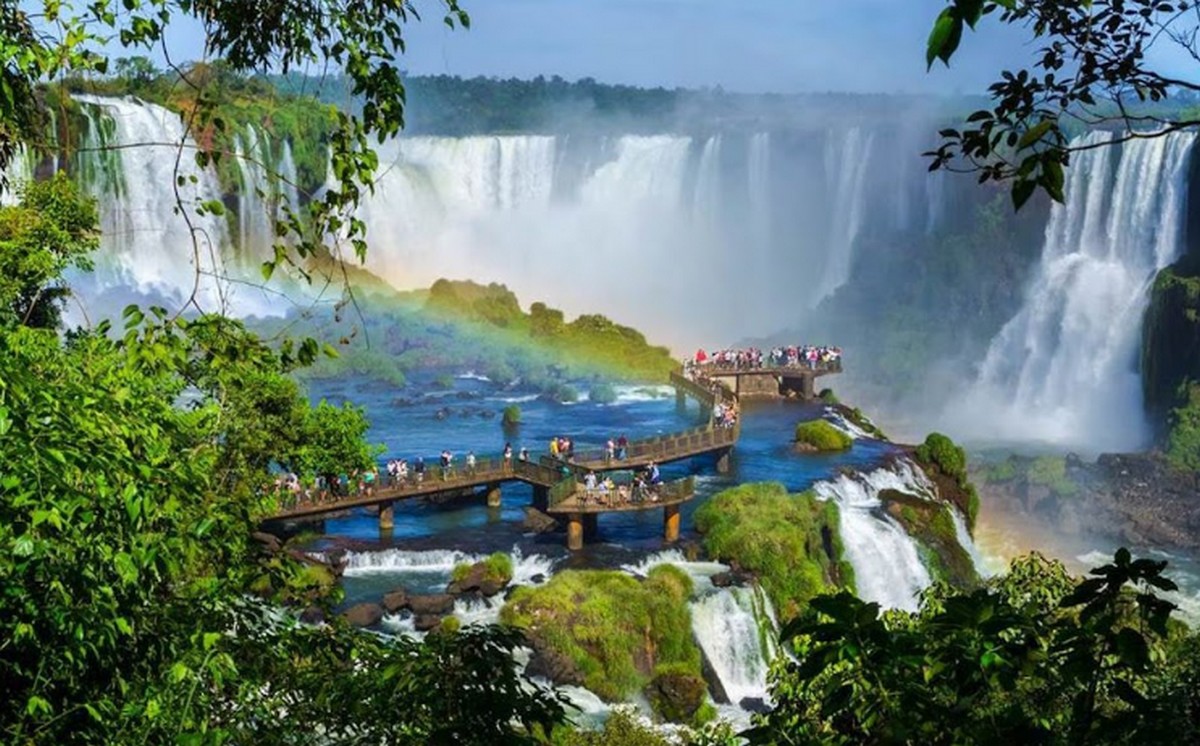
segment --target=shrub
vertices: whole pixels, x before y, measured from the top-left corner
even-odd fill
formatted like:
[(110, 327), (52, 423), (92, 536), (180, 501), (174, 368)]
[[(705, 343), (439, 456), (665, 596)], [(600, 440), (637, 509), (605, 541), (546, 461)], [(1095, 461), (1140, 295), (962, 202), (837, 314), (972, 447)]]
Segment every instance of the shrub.
[(454, 378), (449, 374), (444, 373), (438, 375), (433, 382), (433, 386), (438, 389), (447, 390), (454, 388)]
[(522, 415), (520, 407), (514, 404), (505, 407), (502, 414), (502, 424), (506, 426), (514, 426), (520, 424)]
[(955, 479), (959, 485), (965, 487), (967, 483), (966, 456), (964, 449), (958, 446), (948, 437), (940, 433), (935, 432), (929, 434), (923, 444), (917, 447), (915, 454), (918, 460), (926, 464), (935, 465), (944, 474)]
[(1064, 458), (1055, 456), (1043, 456), (1035, 459), (1030, 465), (1026, 474), (1030, 483), (1049, 488), (1051, 492), (1058, 496), (1067, 497), (1073, 496), (1078, 493), (1079, 487), (1066, 475), (1066, 463)]
[(796, 428), (795, 435), (796, 442), (809, 445), (820, 451), (838, 451), (850, 449), (854, 440), (848, 435), (824, 420), (819, 419), (800, 423)]
[(503, 585), (511, 582), (513, 576), (514, 568), (512, 560), (509, 554), (502, 552), (497, 552), (490, 555), (483, 560), (487, 578), (495, 580)]
[(537, 646), (549, 649), (571, 661), (586, 687), (607, 701), (622, 700), (641, 692), (651, 679), (657, 666), (678, 663), (694, 674), (700, 676), (700, 652), (693, 639), (688, 601), (693, 586), (687, 574), (675, 567), (665, 565), (654, 568), (643, 583), (623, 572), (594, 570), (569, 570), (558, 573), (542, 587), (518, 587), (500, 612), (503, 623), (523, 628)]
[(710, 555), (754, 572), (783, 618), (794, 617), (812, 597), (829, 590), (853, 586), (852, 578), (844, 571), (836, 504), (817, 500), (811, 493), (789, 495), (783, 485), (776, 483), (745, 484), (719, 493), (695, 512), (694, 520), (697, 530), (703, 534), (704, 547)]
[(599, 383), (594, 385), (589, 389), (588, 396), (589, 400), (595, 403), (602, 404), (611, 404), (617, 400), (617, 394), (613, 386), (607, 383)]
[(821, 390), (818, 396), (821, 401), (830, 405), (835, 405), (839, 403), (839, 400), (831, 388), (826, 388)]

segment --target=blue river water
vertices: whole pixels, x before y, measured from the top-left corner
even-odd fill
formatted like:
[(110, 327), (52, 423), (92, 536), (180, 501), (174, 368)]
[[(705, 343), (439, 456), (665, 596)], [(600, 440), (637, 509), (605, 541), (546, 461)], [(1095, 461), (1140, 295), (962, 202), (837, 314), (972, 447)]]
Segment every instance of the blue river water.
[[(546, 454), (550, 438), (560, 435), (575, 439), (577, 450), (601, 447), (607, 439), (624, 434), (632, 440), (684, 430), (699, 423), (698, 406), (690, 400), (684, 412), (678, 411), (673, 389), (666, 386), (618, 386), (618, 401), (600, 405), (585, 398), (569, 405), (541, 400), (526, 392), (502, 390), (490, 382), (465, 374), (455, 378), (453, 389), (437, 392), (417, 381), (402, 390), (361, 378), (345, 378), (315, 382), (308, 387), (311, 397), (338, 403), (346, 401), (365, 407), (372, 424), (368, 439), (386, 447), (381, 460), (422, 456), (432, 466), (443, 449), (451, 449), (460, 467), (469, 449), (480, 459), (499, 455), (508, 441), (516, 452), (527, 446), (533, 459)], [(563, 533), (531, 534), (523, 530), (524, 508), (532, 503), (531, 487), (514, 481), (503, 486), (501, 508), (488, 508), (481, 496), (437, 504), (413, 500), (396, 503), (394, 531), (381, 536), (376, 516), (365, 510), (323, 522), (323, 546), (335, 542), (362, 550), (428, 550), (451, 549), (473, 554), (512, 550), (554, 558), (558, 567), (613, 567), (632, 562), (663, 549), (661, 510), (603, 515), (598, 520), (598, 534), (581, 552), (567, 553)], [(847, 452), (829, 455), (799, 454), (791, 444), (796, 423), (823, 416), (824, 406), (788, 401), (762, 401), (743, 404), (741, 437), (733, 453), (730, 473), (718, 476), (712, 457), (701, 457), (663, 467), (664, 479), (697, 475), (697, 497), (683, 507), (682, 541), (696, 538), (691, 520), (694, 510), (719, 491), (745, 482), (776, 481), (797, 493), (845, 468), (866, 469), (882, 462), (895, 447), (875, 440), (859, 438)], [(507, 435), (499, 420), (502, 409), (515, 402), (521, 409), (522, 423)], [(347, 583), (347, 596), (366, 598), (381, 591), (370, 582), (358, 579)], [(379, 581), (394, 584), (395, 577)]]

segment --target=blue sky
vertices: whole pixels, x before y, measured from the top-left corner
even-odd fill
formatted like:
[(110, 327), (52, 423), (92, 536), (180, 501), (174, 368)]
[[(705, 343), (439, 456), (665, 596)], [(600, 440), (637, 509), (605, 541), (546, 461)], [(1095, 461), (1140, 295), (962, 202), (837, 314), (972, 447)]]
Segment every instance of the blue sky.
[(413, 29), (406, 67), (414, 72), (528, 77), (556, 73), (568, 78), (590, 76), (605, 82), (692, 87), (719, 86), (738, 91), (982, 91), (1003, 64), (1025, 56), (1021, 37), (995, 24), (967, 41), (953, 68), (926, 75), (923, 55), (926, 36), (945, 0), (473, 0), (464, 0), (474, 22), (470, 31), (451, 31), (439, 23), (431, 2), (425, 22)]
[[(425, 20), (409, 28), (409, 51), (401, 65), (413, 73), (529, 77), (558, 74), (570, 80), (589, 76), (605, 82), (646, 86), (721, 87), (731, 91), (758, 92), (854, 91), (859, 92), (982, 92), (1001, 68), (1025, 57), (1029, 50), (1022, 35), (993, 23), (968, 39), (950, 71), (938, 66), (927, 76), (923, 56), (926, 35), (945, 0), (461, 0), (473, 19), (471, 30), (450, 30), (441, 22), (441, 5), (433, 0), (417, 0)], [(170, 37), (176, 60), (198, 57), (201, 40), (197, 25), (177, 24)]]

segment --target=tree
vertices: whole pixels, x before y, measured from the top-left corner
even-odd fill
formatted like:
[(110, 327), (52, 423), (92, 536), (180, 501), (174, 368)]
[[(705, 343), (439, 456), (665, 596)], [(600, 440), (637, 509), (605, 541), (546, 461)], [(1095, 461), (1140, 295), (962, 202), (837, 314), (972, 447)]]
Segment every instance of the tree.
[(300, 446), (286, 463), (299, 473), (322, 475), (331, 479), (342, 473), (367, 470), (374, 467), (375, 459), (383, 450), (383, 446), (371, 446), (366, 443), (365, 438), (369, 423), (362, 408), (345, 402), (340, 408), (322, 400), (317, 406), (306, 413), (303, 424), (303, 438)]
[(62, 304), (71, 292), (61, 278), (67, 268), (91, 269), (89, 254), (98, 246), (98, 237), (94, 227), (97, 219), (94, 201), (82, 194), (65, 176), (60, 175), (47, 181), (24, 185), (19, 206), (0, 206), (0, 326), (17, 324), (40, 328), (58, 328)]
[(1197, 672), (1197, 634), (1169, 620), (1174, 607), (1155, 593), (1176, 588), (1162, 573), (1166, 563), (1134, 558), (1122, 548), (1111, 563), (1091, 571), (1091, 577), (1075, 582), (1060, 564), (1034, 555), (1014, 562), (1009, 572), (976, 591), (954, 591), (938, 585), (925, 592), (919, 613), (887, 612), (845, 593), (814, 599), (806, 613), (786, 626), (782, 636), (794, 646), (796, 661), (786, 660), (773, 671), (771, 693), (776, 706), (748, 735), (754, 744), (804, 744), (899, 743), (962, 744), (1007, 743), (1080, 744), (1191, 742), (1200, 736), (1200, 710), (1192, 692)]
[[(942, 144), (931, 154), (931, 169), (945, 168), (978, 172), (980, 181), (1012, 179), (1014, 203), (1019, 209), (1039, 187), (1057, 201), (1063, 201), (1063, 170), (1073, 154), (1089, 148), (1106, 147), (1133, 139), (1155, 137), (1200, 124), (1193, 111), (1167, 100), (1174, 93), (1193, 94), (1200, 91), (1200, 84), (1162, 71), (1151, 53), (1171, 44), (1188, 59), (1200, 60), (1200, 11), (1196, 3), (1153, 0), (948, 0), (929, 36), (926, 55), (929, 66), (939, 59), (948, 65), (963, 38), (965, 28), (973, 29), (988, 15), (1002, 23), (1025, 27), (1039, 45), (1030, 67), (1001, 73), (1001, 79), (988, 88), (994, 106), (970, 114), (962, 128), (944, 129)], [(1090, 126), (1116, 130), (1113, 138), (1098, 142), (1071, 141), (1069, 131)]]

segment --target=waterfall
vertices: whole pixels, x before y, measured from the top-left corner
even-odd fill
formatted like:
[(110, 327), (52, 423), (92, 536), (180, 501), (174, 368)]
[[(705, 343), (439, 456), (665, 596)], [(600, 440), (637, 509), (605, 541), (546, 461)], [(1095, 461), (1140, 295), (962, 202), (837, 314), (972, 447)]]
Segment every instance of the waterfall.
[(770, 661), (775, 654), (774, 643), (775, 629), (761, 611), (763, 604), (755, 597), (762, 592), (756, 588), (733, 587), (718, 590), (690, 603), (694, 636), (732, 704), (737, 705), (746, 699), (767, 700), (767, 677)]
[(269, 133), (249, 124), (243, 133), (234, 137), (234, 156), (240, 179), (238, 194), (238, 251), (248, 265), (255, 264), (258, 259), (269, 255), (276, 241), (275, 222), (285, 217), (284, 207), (296, 212), (300, 207), (296, 187), (296, 171), (290, 144), (285, 140), (277, 144), (272, 143)]
[[(179, 115), (159, 106), (130, 99), (115, 99), (79, 95), (74, 98), (92, 110), (85, 142), (92, 168), (83, 169), (84, 185), (99, 201), (102, 238), (95, 276), (84, 279), (84, 285), (95, 283), (102, 289), (121, 285), (168, 304), (179, 304), (192, 295), (204, 310), (223, 308), (238, 313), (266, 313), (269, 307), (255, 293), (231, 286), (227, 280), (240, 274), (225, 261), (231, 243), (225, 216), (198, 209), (201, 202), (221, 202), (221, 189), (211, 169), (198, 169), (194, 163), (195, 144), (185, 133)], [(112, 135), (102, 134), (105, 121), (111, 121)], [(113, 143), (123, 147), (115, 153), (105, 147)], [(177, 206), (176, 189), (182, 204)]]
[[(1133, 450), (1143, 446), (1148, 435), (1137, 363), (1141, 324), (1155, 274), (1176, 259), (1182, 251), (1181, 230), (1186, 205), (1186, 166), (1195, 136), (1189, 133), (1174, 133), (1163, 137), (1134, 140), (1117, 147), (1099, 147), (1073, 154), (1068, 176), (1065, 205), (1054, 205), (1045, 234), (1041, 262), (1021, 308), (992, 341), (967, 404), (972, 420), (961, 428), (983, 437), (1040, 441), (1092, 450)], [(1112, 135), (1092, 132), (1074, 145), (1100, 145)]]
[(32, 178), (32, 165), (24, 146), (18, 146), (13, 152), (10, 162), (4, 172), (8, 182), (7, 188), (0, 191), (0, 206), (13, 205), (19, 201), (19, 191), (22, 184)]
[[(753, 260), (750, 269), (753, 285), (764, 290), (776, 286), (776, 262), (771, 250), (774, 238), (772, 226), (771, 146), (769, 132), (754, 133), (749, 140), (747, 159), (747, 183), (750, 249), (753, 253)], [(757, 295), (756, 315), (761, 318), (769, 318), (774, 309), (770, 293), (762, 292)]]
[(849, 279), (855, 245), (866, 213), (867, 174), (874, 143), (874, 133), (864, 133), (860, 127), (853, 127), (836, 139), (831, 131), (825, 153), (825, 173), (833, 199), (824, 270), (816, 293), (811, 296), (814, 305), (832, 293)]
[(916, 543), (899, 524), (884, 512), (878, 496), (882, 490), (893, 489), (916, 495), (929, 495), (929, 485), (907, 463), (902, 462), (894, 469), (883, 468), (867, 473), (846, 473), (833, 480), (815, 483), (813, 489), (818, 499), (836, 501), (839, 511), (839, 530), (846, 558), (854, 568), (858, 596), (864, 600), (878, 603), (885, 608), (917, 610), (918, 594), (931, 583), (930, 574), (921, 561)]
[(721, 154), (722, 140), (721, 135), (713, 135), (705, 142), (697, 169), (693, 201), (693, 212), (695, 221), (702, 229), (715, 232), (719, 230), (720, 222), (719, 217), (723, 202), (721, 187)]

